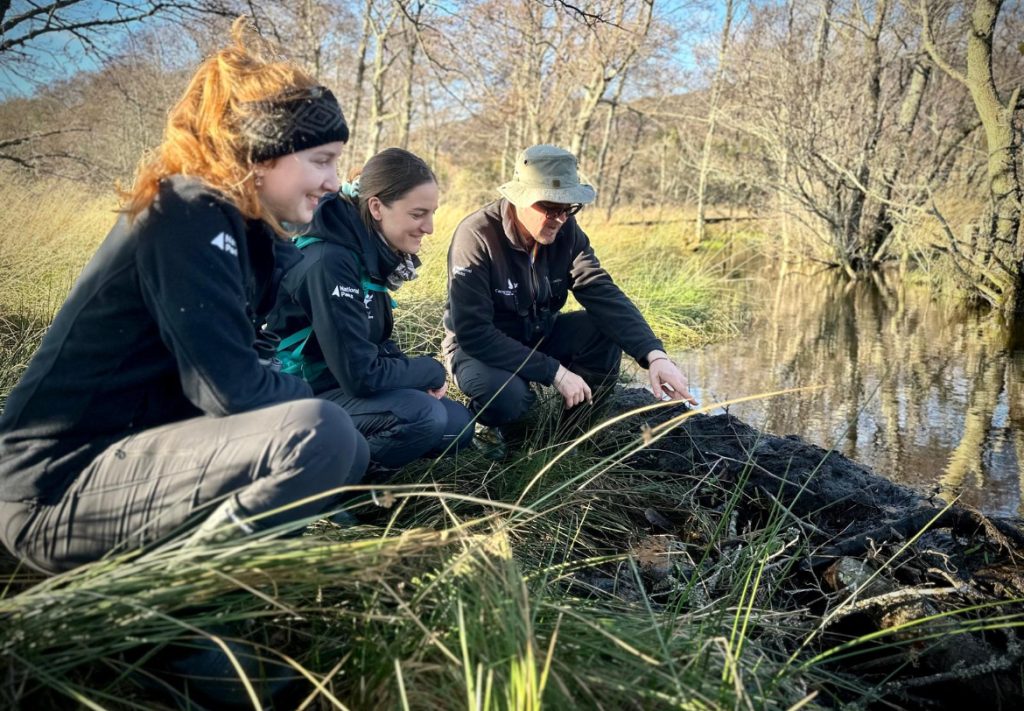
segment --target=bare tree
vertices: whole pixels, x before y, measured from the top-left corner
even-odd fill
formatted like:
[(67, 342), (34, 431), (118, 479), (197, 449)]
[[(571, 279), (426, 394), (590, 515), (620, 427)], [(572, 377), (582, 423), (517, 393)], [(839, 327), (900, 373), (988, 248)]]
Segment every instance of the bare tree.
[(417, 69), (418, 51), (420, 47), (420, 35), (418, 31), (427, 3), (422, 0), (417, 0), (404, 6), (401, 21), (403, 43), (404, 65), (404, 74), (401, 92), (402, 97), (401, 106), (398, 114), (399, 122), (396, 145), (408, 149), (413, 117), (414, 97)]
[(362, 12), (361, 30), (358, 47), (356, 54), (356, 67), (353, 78), (352, 94), (353, 100), (353, 109), (349, 116), (350, 137), (348, 148), (350, 163), (353, 158), (359, 130), (361, 126), (361, 113), (367, 65), (367, 55), (371, 33), (371, 11), (373, 7), (374, 0), (365, 0)]
[(994, 72), (993, 42), (1000, 13), (1004, 3), (1000, 0), (975, 0), (971, 9), (967, 31), (966, 72), (956, 68), (939, 51), (934, 36), (934, 8), (925, 0), (919, 0), (927, 52), (941, 69), (969, 90), (984, 132), (987, 152), (988, 213), (983, 223), (975, 227), (967, 244), (960, 246), (954, 234), (949, 233), (952, 255), (965, 279), (965, 286), (982, 299), (1008, 314), (1018, 317), (1024, 314), (1024, 238), (1020, 236), (1024, 191), (1021, 169), (1021, 112), (1024, 108), (1019, 75), (1006, 100), (1001, 99)]
[(697, 197), (697, 211), (695, 241), (698, 244), (703, 241), (705, 234), (705, 204), (708, 173), (709, 174), (714, 134), (717, 123), (717, 111), (722, 88), (723, 76), (732, 27), (735, 7), (734, 0), (726, 0), (725, 12), (715, 70), (710, 89), (707, 128), (704, 139), (698, 176)]
[(572, 53), (577, 60), (573, 73), (578, 77), (583, 91), (578, 103), (574, 124), (568, 141), (571, 151), (577, 155), (582, 155), (584, 143), (590, 133), (594, 116), (600, 103), (606, 100), (609, 89), (615, 80), (621, 77), (620, 86), (626, 81), (626, 72), (646, 49), (646, 42), (653, 18), (653, 0), (618, 0), (605, 8), (608, 24), (596, 24), (588, 27), (586, 41), (581, 49)]
[(399, 52), (394, 51), (392, 44), (402, 16), (402, 8), (398, 0), (378, 4), (370, 3), (370, 25), (373, 44), (373, 56), (371, 82), (371, 97), (369, 122), (370, 130), (365, 152), (367, 160), (379, 151), (385, 122), (393, 117), (387, 112), (388, 74), (391, 68), (400, 56)]
[[(8, 87), (20, 87), (20, 94), (42, 89), (50, 91), (75, 63), (75, 57), (90, 56), (99, 66), (114, 57), (124, 44), (128, 29), (148, 22), (172, 19), (180, 23), (203, 17), (216, 17), (230, 14), (221, 0), (52, 0), (45, 2), (15, 2), (0, 0), (0, 77), (6, 78)], [(0, 130), (0, 160), (37, 172), (42, 171), (78, 180), (99, 168), (80, 147), (81, 134), (91, 132), (91, 127), (65, 114), (60, 117), (61, 128), (38, 124), (38, 119), (20, 127), (6, 123)]]
[(730, 81), (723, 93), (720, 123), (728, 133), (721, 143), (752, 141), (753, 152), (733, 162), (732, 172), (745, 171), (754, 186), (775, 196), (774, 204), (782, 214), (783, 238), (786, 243), (792, 230), (806, 237), (807, 250), (857, 278), (861, 272), (877, 269), (891, 254), (900, 223), (916, 218), (931, 193), (942, 187), (972, 130), (964, 119), (968, 94), (950, 81), (935, 82), (924, 59), (918, 21), (899, 0), (852, 2), (824, 0), (816, 8), (791, 1), (785, 10), (752, 6), (752, 25), (730, 52)]
[(57, 35), (73, 40), (84, 50), (99, 50), (105, 47), (113, 29), (136, 24), (148, 19), (162, 17), (174, 17), (179, 20), (206, 14), (225, 16), (232, 15), (226, 4), (216, 0), (166, 1), (158, 0), (51, 0), (44, 2), (13, 3), (9, 0), (1, 0), (0, 5), (0, 66), (5, 71), (16, 71), (15, 65), (22, 63), (32, 64), (37, 56), (56, 51), (43, 46), (45, 39)]

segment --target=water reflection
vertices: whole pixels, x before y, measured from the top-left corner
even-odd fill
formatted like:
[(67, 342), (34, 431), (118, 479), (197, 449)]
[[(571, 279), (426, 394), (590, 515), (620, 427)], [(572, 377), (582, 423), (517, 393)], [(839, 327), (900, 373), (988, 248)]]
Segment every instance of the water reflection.
[(1024, 514), (1021, 469), (1024, 459), (1024, 349), (1001, 327), (966, 309), (940, 302), (926, 286), (904, 284), (895, 272), (853, 284), (831, 273), (776, 272), (749, 282), (760, 305), (744, 338), (680, 356), (702, 403), (793, 387), (821, 385), (821, 390), (737, 405), (730, 410), (747, 422), (777, 434), (797, 434), (826, 448), (833, 447), (895, 480), (950, 495), (961, 493), (964, 501), (991, 513)]

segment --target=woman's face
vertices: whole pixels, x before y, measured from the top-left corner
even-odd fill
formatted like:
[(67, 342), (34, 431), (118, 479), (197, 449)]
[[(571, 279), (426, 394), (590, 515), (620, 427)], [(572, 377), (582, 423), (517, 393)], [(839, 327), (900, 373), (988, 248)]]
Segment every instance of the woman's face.
[(339, 190), (337, 163), (344, 146), (344, 142), (336, 141), (286, 155), (258, 165), (255, 170), (257, 176), (262, 179), (262, 184), (256, 188), (261, 200), (269, 212), (279, 221), (301, 224), (310, 222), (320, 198), (325, 194)]
[(377, 197), (370, 197), (367, 204), (371, 214), (377, 222), (381, 233), (392, 248), (398, 251), (410, 254), (418, 253), (421, 249), (423, 237), (433, 232), (433, 217), (439, 205), (439, 188), (435, 182), (430, 181), (414, 188), (388, 206), (383, 204)]

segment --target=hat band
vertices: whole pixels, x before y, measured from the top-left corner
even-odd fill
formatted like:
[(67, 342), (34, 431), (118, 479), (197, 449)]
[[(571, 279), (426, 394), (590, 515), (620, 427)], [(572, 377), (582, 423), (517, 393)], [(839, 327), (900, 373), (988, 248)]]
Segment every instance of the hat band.
[(546, 190), (555, 189), (575, 188), (581, 185), (578, 181), (571, 181), (554, 178), (546, 180), (542, 182), (527, 182), (520, 179), (513, 179), (515, 183), (525, 188)]

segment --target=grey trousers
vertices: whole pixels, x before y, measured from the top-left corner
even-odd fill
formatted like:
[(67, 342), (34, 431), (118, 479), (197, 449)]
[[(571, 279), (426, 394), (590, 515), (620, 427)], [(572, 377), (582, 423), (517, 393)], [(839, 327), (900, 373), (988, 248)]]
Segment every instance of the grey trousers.
[(36, 502), (0, 503), (0, 540), (20, 559), (45, 573), (60, 573), (114, 552), (149, 546), (200, 522), (222, 501), (232, 496), (239, 515), (254, 516), (312, 496), (313, 501), (255, 520), (254, 527), (263, 529), (318, 514), (333, 504), (337, 496), (318, 496), (332, 489), (360, 482), (368, 462), (368, 446), (347, 415), (338, 405), (319, 399), (306, 399), (221, 418), (198, 417), (136, 433), (112, 444), (75, 478), (60, 499), (46, 505)]

